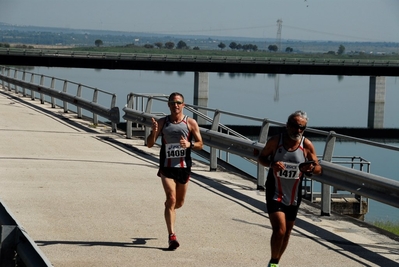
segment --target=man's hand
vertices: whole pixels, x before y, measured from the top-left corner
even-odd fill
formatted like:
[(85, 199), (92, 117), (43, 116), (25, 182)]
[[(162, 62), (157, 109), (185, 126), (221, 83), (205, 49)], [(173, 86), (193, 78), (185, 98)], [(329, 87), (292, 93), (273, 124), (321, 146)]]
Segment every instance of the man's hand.
[(190, 142), (187, 141), (184, 136), (181, 136), (180, 142), (180, 146), (183, 148), (187, 148), (190, 147)]
[(153, 117), (152, 120), (152, 130), (154, 134), (157, 133), (158, 129), (158, 123)]
[(284, 170), (285, 168), (285, 164), (281, 161), (277, 161), (275, 162), (271, 162), (270, 167), (271, 168), (276, 172), (281, 171), (279, 170)]
[(158, 135), (158, 121), (153, 118), (151, 118), (152, 122), (152, 126), (151, 127), (152, 131), (151, 132), (147, 137), (146, 142), (147, 140), (147, 147), (151, 148), (155, 143)]
[(304, 173), (312, 173), (315, 167), (314, 161), (306, 161), (308, 162), (304, 162), (299, 165), (299, 170)]

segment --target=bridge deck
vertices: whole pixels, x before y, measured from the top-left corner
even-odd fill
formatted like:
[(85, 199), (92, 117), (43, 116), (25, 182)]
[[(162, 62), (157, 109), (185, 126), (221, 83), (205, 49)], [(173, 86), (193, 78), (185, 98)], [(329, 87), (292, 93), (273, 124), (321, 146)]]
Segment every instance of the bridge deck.
[[(143, 146), (143, 141), (138, 139), (127, 140), (121, 133), (111, 133), (107, 126), (91, 127), (90, 123), (74, 118), (74, 114), (64, 114), (62, 110), (52, 109), (26, 98), (21, 101), (12, 97), (0, 89), (0, 157), (1, 161), (0, 198), (55, 267), (120, 266), (266, 266), (269, 256), (269, 241), (271, 230), (267, 215), (264, 211), (264, 193), (257, 191), (255, 183), (228, 172), (209, 172), (206, 165), (196, 162), (185, 205), (178, 213), (176, 230), (182, 246), (173, 252), (166, 251), (167, 241), (163, 212), (164, 194), (159, 180), (156, 176), (158, 148), (150, 149)], [(319, 217), (320, 211), (303, 202), (289, 246), (281, 262), (281, 266), (399, 266), (399, 242), (359, 222), (338, 216)]]
[(66, 51), (26, 49), (0, 49), (0, 65), (26, 66), (69, 67), (81, 68), (104, 69), (146, 70), (161, 71), (206, 72), (248, 73), (291, 74), (367, 76), (375, 77), (380, 76), (391, 76), (396, 77), (398, 73), (399, 63), (397, 60), (372, 59), (325, 59), (303, 58), (279, 57), (229, 57), (198, 55), (170, 55), (148, 54), (129, 54), (93, 52), (75, 51), (70, 52)]

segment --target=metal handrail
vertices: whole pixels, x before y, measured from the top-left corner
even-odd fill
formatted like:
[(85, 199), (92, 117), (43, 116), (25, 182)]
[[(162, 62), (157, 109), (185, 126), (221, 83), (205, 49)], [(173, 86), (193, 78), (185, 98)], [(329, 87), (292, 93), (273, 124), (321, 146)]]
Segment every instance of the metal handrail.
[[(82, 118), (82, 108), (92, 113), (93, 113), (93, 123), (98, 125), (98, 115), (110, 120), (112, 124), (112, 131), (115, 132), (120, 119), (120, 114), (119, 109), (116, 105), (116, 95), (96, 88), (85, 86), (69, 81), (58, 79), (57, 78), (39, 74), (31, 73), (24, 70), (22, 71), (3, 66), (1, 67), (0, 78), (3, 84), (3, 88), (6, 88), (5, 83), (8, 83), (8, 91), (12, 90), (11, 83), (14, 87), (15, 93), (22, 93), (25, 97), (26, 95), (25, 89), (31, 90), (31, 99), (34, 100), (36, 98), (34, 92), (40, 93), (40, 99), (42, 104), (45, 102), (44, 95), (51, 97), (51, 103), (53, 108), (56, 106), (55, 99), (63, 101), (64, 112), (68, 112), (68, 107), (67, 103), (77, 106), (77, 113), (79, 118)], [(110, 107), (104, 107), (98, 103), (98, 94), (101, 93), (111, 96), (111, 100)], [(87, 100), (82, 97), (82, 89), (88, 89), (92, 91), (92, 100)], [(67, 90), (70, 84), (77, 86), (77, 91), (76, 95), (69, 94)], [(55, 81), (61, 81), (63, 85), (63, 89), (60, 91), (55, 89)], [(45, 78), (51, 86), (49, 87), (45, 85)], [(18, 92), (18, 87), (22, 87), (22, 92)], [(30, 81), (26, 81), (28, 75), (30, 75)], [(40, 83), (36, 82), (34, 81), (39, 79)]]
[[(284, 126), (286, 123), (271, 120), (266, 118), (256, 118), (230, 112), (187, 104), (187, 110), (211, 123), (211, 129), (200, 128), (204, 143), (210, 147), (210, 170), (216, 170), (217, 164), (217, 160), (216, 149), (237, 155), (255, 162), (257, 161), (257, 155), (264, 145), (267, 139), (269, 126), (272, 125)], [(35, 74), (31, 73), (31, 82), (25, 81), (27, 71), (22, 71), (22, 79), (18, 78), (19, 71), (14, 70), (14, 77), (11, 77), (10, 68), (3, 67), (0, 78), (5, 83), (14, 84), (16, 93), (18, 92), (17, 87), (27, 88), (42, 94), (46, 94), (51, 97), (56, 97), (66, 102), (85, 108), (90, 111), (95, 112), (106, 118), (109, 118), (114, 123), (119, 120), (119, 110), (115, 105), (116, 96), (113, 95), (111, 106), (113, 108), (105, 108), (92, 101), (87, 101), (81, 97), (80, 84), (78, 84), (78, 94), (74, 96), (68, 94), (65, 89), (67, 86), (68, 81), (64, 81), (64, 91), (56, 91), (54, 88), (54, 77), (52, 77), (51, 87), (45, 87), (43, 80), (48, 76), (40, 75), (40, 84), (33, 83)], [(335, 175), (330, 175), (334, 170), (324, 162), (331, 162), (336, 138), (357, 142), (392, 150), (399, 151), (399, 147), (384, 144), (376, 142), (344, 135), (333, 132), (328, 132), (310, 128), (306, 130), (326, 137), (326, 145), (324, 150), (321, 164), (326, 166), (326, 169), (321, 176), (316, 176), (312, 179), (326, 184), (333, 185), (335, 184), (322, 177), (332, 177)], [(128, 103), (130, 103), (131, 99), (140, 97), (147, 100), (146, 106), (142, 105), (142, 110), (138, 110), (132, 102), (122, 109), (126, 114), (122, 117), (128, 121), (128, 126), (132, 122), (143, 125), (148, 135), (152, 117), (159, 117), (159, 113), (153, 112), (151, 106), (153, 100), (163, 101), (167, 101), (166, 95), (147, 95), (130, 93), (128, 97)], [(252, 141), (220, 123), (220, 118), (222, 114), (242, 118), (250, 119), (258, 123), (262, 123), (258, 141)], [(367, 188), (369, 184), (365, 184), (365, 189), (361, 192), (354, 190), (354, 186), (344, 182), (338, 187), (358, 195), (370, 191), (372, 195), (371, 198), (386, 204), (386, 202), (379, 197), (388, 193), (380, 188)], [(263, 187), (266, 179), (266, 169), (258, 164), (257, 182), (259, 187)], [(397, 193), (399, 189), (396, 183), (392, 183), (388, 190), (398, 204)], [(365, 172), (358, 171), (353, 175), (355, 179), (360, 180), (367, 176)], [(339, 170), (338, 175), (343, 175), (347, 172), (349, 168), (334, 164)], [(330, 205), (330, 199), (322, 199), (323, 205), (322, 209), (327, 209), (327, 212), (322, 211), (322, 213), (329, 213), (329, 208), (325, 207)], [(213, 111), (215, 117), (211, 118), (197, 110)], [(326, 190), (331, 194), (330, 190), (323, 188), (323, 192)], [(398, 205), (390, 201), (390, 205)], [(7, 86), (11, 91), (11, 85)], [(64, 110), (67, 110), (64, 102)], [(369, 193), (363, 196), (369, 197)], [(42, 95), (40, 100), (44, 101)], [(127, 131), (127, 138), (130, 132)], [(7, 71), (7, 75), (3, 75)]]
[[(326, 185), (334, 186), (360, 196), (366, 197), (395, 207), (399, 207), (399, 182), (380, 176), (375, 175), (359, 170), (352, 169), (332, 162), (335, 140), (337, 137), (343, 140), (348, 140), (392, 150), (399, 151), (399, 147), (384, 144), (376, 142), (344, 135), (333, 132), (322, 131), (317, 129), (307, 128), (307, 131), (319, 134), (326, 137), (326, 144), (320, 165), (323, 167), (323, 173), (317, 176), (313, 176), (312, 179)], [(262, 125), (258, 141), (254, 141), (232, 135), (222, 133), (218, 131), (220, 114), (226, 114), (241, 117), (244, 115), (209, 108), (186, 104), (189, 111), (197, 113), (197, 109), (212, 111), (216, 114), (211, 124), (213, 124), (217, 121), (217, 128), (212, 125), (211, 129), (200, 128), (200, 130), (204, 143), (212, 149), (217, 149), (256, 161), (259, 152), (264, 146), (270, 124), (282, 126), (286, 123), (272, 121), (274, 120), (255, 118), (251, 117), (254, 121), (262, 122)], [(135, 122), (146, 127), (151, 127), (151, 118), (160, 116), (155, 116), (151, 109), (147, 107), (145, 112), (127, 106), (122, 110), (126, 113), (123, 117), (128, 123)], [(329, 192), (329, 197), (322, 197), (322, 214), (329, 214), (331, 206), (331, 190), (327, 188)], [(258, 186), (263, 186), (265, 181), (265, 167), (258, 165), (258, 173), (257, 180)], [(150, 103), (153, 99), (165, 101), (164, 97), (159, 98), (142, 94), (131, 93), (130, 97), (138, 97), (147, 98)], [(216, 154), (210, 153), (210, 160), (211, 170), (213, 170), (212, 165), (212, 161), (216, 161)], [(357, 164), (371, 164), (363, 160)], [(381, 185), (377, 185), (379, 180), (383, 181)], [(351, 164), (356, 164), (352, 160)]]
[(0, 253), (1, 257), (0, 266), (17, 266), (17, 262), (23, 262), (25, 267), (48, 267), (53, 266), (47, 257), (43, 253), (33, 240), (29, 236), (20, 224), (14, 217), (5, 204), (0, 201), (0, 227), (1, 231), (0, 236)]

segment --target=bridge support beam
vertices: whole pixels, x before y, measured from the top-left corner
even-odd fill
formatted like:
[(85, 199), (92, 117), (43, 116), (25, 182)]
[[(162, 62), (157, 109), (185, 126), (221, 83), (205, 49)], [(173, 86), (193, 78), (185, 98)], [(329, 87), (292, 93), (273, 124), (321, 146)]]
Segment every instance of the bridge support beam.
[[(194, 105), (206, 107), (208, 106), (209, 92), (209, 73), (207, 72), (195, 72), (194, 75), (194, 97), (193, 101)], [(196, 119), (199, 125), (205, 125), (206, 123), (205, 119), (199, 118), (194, 114), (194, 119)], [(208, 111), (199, 109), (197, 110), (206, 115)]]
[(369, 90), (369, 97), (368, 120), (368, 128), (384, 128), (384, 120), (385, 98), (385, 94), (386, 90), (385, 87), (385, 83), (386, 78), (383, 76), (376, 77), (370, 77)]

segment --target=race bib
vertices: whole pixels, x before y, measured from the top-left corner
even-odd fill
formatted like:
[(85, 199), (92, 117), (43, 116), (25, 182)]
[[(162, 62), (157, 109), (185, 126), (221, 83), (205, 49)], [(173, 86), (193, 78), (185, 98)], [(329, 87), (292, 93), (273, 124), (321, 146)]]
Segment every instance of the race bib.
[(165, 144), (165, 148), (166, 158), (176, 158), (185, 157), (186, 153), (186, 149), (181, 147), (179, 143), (172, 143), (168, 144)]
[(292, 163), (284, 162), (285, 166), (285, 169), (277, 172), (277, 176), (280, 178), (287, 179), (299, 179), (300, 173), (301, 173), (299, 169), (299, 164), (295, 163)]

